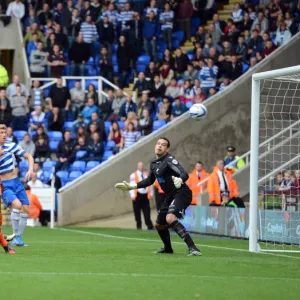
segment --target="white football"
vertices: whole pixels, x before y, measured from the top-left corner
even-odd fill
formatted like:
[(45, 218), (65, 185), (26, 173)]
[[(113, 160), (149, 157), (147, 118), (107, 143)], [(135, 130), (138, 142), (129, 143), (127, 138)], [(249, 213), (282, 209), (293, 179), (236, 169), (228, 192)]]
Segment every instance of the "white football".
[(198, 103), (191, 106), (191, 108), (189, 110), (190, 117), (195, 120), (200, 120), (206, 117), (207, 113), (207, 107), (202, 104)]

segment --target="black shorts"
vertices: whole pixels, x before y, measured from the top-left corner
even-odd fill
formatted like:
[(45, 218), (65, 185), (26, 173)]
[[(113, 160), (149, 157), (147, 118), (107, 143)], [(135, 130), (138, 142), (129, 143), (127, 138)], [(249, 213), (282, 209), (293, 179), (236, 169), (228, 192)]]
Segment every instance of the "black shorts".
[(185, 211), (192, 201), (192, 193), (190, 189), (184, 189), (180, 190), (175, 194), (169, 197), (167, 195), (165, 200), (160, 208), (158, 212), (158, 217), (157, 215), (156, 223), (160, 225), (164, 225), (167, 224), (166, 219), (167, 214), (173, 214), (179, 219), (183, 218), (185, 214)]

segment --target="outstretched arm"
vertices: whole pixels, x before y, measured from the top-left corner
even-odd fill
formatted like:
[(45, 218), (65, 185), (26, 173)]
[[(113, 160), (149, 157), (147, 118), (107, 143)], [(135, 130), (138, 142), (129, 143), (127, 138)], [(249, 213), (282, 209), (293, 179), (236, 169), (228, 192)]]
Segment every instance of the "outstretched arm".
[(29, 168), (28, 166), (28, 171), (26, 175), (26, 179), (29, 181), (32, 178), (33, 174), (33, 170), (34, 160), (31, 154), (27, 153), (25, 153), (23, 157), (27, 160), (28, 160)]
[(155, 179), (154, 173), (150, 170), (149, 175), (148, 173), (148, 177), (141, 181), (137, 183), (137, 187), (138, 189), (141, 188), (145, 188), (152, 185), (154, 183)]

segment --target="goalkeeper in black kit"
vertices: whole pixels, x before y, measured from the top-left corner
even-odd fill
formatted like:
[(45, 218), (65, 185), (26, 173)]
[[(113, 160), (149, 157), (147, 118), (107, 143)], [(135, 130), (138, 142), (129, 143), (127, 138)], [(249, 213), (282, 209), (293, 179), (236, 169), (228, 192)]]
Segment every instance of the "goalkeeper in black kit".
[(161, 239), (164, 243), (164, 247), (155, 253), (173, 253), (168, 227), (172, 228), (184, 241), (188, 247), (188, 251), (187, 255), (191, 256), (192, 255), (199, 256), (201, 253), (194, 243), (190, 235), (184, 226), (180, 223), (178, 219), (183, 218), (185, 211), (192, 201), (192, 193), (188, 186), (185, 183), (189, 176), (182, 166), (179, 163), (172, 155), (168, 153), (170, 143), (167, 138), (162, 137), (158, 139), (155, 148), (155, 152), (156, 158), (150, 162), (150, 167), (149, 174), (147, 178), (137, 183), (129, 183), (125, 181), (116, 184), (115, 187), (122, 190), (129, 190), (143, 188), (151, 186), (156, 178), (165, 194), (165, 200), (159, 210), (155, 226)]

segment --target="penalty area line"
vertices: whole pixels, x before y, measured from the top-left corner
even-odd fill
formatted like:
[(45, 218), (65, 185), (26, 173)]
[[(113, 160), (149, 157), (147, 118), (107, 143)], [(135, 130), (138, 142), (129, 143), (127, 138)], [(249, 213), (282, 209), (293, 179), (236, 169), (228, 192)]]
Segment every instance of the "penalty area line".
[[(55, 228), (56, 230), (60, 230), (62, 231), (78, 233), (87, 235), (91, 235), (96, 236), (108, 238), (119, 239), (135, 241), (151, 242), (158, 243), (162, 243), (160, 242), (162, 241), (143, 238), (128, 237), (122, 236), (112, 235), (106, 234), (87, 231), (74, 229), (66, 228)], [(236, 248), (217, 246), (210, 245), (204, 244), (199, 244), (199, 246), (204, 248), (219, 249), (241, 252), (250, 252), (246, 249)], [(269, 255), (279, 257), (295, 259), (300, 260), (300, 257), (285, 255), (266, 252), (260, 252), (256, 254), (258, 254)], [(174, 244), (185, 245), (185, 243), (181, 242), (171, 242)]]

